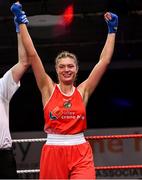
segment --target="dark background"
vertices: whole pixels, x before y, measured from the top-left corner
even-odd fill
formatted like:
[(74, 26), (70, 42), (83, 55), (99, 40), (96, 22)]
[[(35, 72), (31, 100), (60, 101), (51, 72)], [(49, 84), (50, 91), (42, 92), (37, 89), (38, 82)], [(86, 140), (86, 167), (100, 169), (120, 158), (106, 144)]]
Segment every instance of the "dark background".
[[(29, 19), (35, 15), (58, 15), (60, 16), (69, 5), (73, 5), (74, 9), (74, 18), (72, 23), (58, 37), (54, 32), (54, 26), (48, 24), (48, 19), (45, 20), (45, 26), (42, 26), (40, 23), (35, 27), (29, 25), (29, 30), (37, 50), (41, 58), (46, 70), (55, 81), (56, 77), (54, 69), (54, 60), (57, 54), (58, 53), (63, 50), (68, 50), (76, 54), (79, 60), (80, 69), (77, 81), (79, 83), (86, 79), (91, 70), (98, 60), (107, 35), (107, 27), (103, 17), (104, 12), (111, 11), (119, 15), (119, 26), (117, 36), (115, 49), (111, 64), (99, 84), (96, 90), (90, 98), (87, 108), (88, 128), (133, 127), (142, 126), (142, 107), (141, 103), (142, 97), (142, 87), (141, 83), (142, 71), (142, 0), (67, 0), (22, 0), (23, 7)], [(21, 86), (12, 99), (10, 105), (10, 127), (12, 132), (21, 131), (28, 131), (43, 130), (44, 123), (41, 99), (41, 97), (38, 89), (31, 68), (24, 75), (21, 81)], [(1, 0), (0, 3), (0, 77), (11, 67), (16, 63), (18, 58), (17, 53), (17, 40), (13, 21), (13, 17), (10, 11), (10, 6), (13, 1)]]

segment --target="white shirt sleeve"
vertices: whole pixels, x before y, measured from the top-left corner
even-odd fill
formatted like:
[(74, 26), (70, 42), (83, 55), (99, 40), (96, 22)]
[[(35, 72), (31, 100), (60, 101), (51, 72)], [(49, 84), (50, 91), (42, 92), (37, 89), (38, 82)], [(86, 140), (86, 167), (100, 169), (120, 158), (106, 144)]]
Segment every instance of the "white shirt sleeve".
[(0, 78), (0, 96), (6, 100), (10, 101), (10, 99), (11, 99), (13, 95), (20, 86), (20, 81), (17, 83), (15, 82), (13, 78), (11, 68), (10, 70), (6, 72), (2, 78)]

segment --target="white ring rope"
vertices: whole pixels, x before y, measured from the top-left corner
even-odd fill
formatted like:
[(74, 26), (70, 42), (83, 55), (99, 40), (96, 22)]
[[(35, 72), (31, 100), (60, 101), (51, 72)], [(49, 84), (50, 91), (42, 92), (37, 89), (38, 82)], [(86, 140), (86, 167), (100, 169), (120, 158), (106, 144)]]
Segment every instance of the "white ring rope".
[[(20, 143), (33, 142), (45, 142), (46, 140), (46, 138), (39, 138), (37, 139), (15, 139), (11, 141), (14, 143)], [(34, 173), (39, 173), (40, 171), (40, 169), (33, 169), (29, 170), (17, 170), (17, 173), (20, 174)]]
[(21, 174), (26, 173), (39, 173), (41, 171), (38, 169), (34, 169), (30, 170), (17, 170), (17, 173), (19, 174), (23, 173)]
[(18, 139), (12, 140), (13, 143), (17, 143), (30, 142), (42, 142), (48, 140), (45, 138), (39, 138), (37, 139)]

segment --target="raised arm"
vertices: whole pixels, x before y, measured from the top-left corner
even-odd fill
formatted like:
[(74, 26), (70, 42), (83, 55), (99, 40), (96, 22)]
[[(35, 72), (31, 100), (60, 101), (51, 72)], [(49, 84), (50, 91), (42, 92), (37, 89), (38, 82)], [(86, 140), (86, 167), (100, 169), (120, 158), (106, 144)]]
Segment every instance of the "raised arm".
[(26, 23), (25, 21), (26, 17), (25, 12), (22, 11), (22, 5), (17, 2), (12, 5), (11, 10), (14, 14), (16, 17), (16, 22), (19, 24), (20, 34), (22, 41), (24, 47), (28, 58), (30, 60), (32, 67), (36, 80), (38, 87), (41, 92), (43, 98), (47, 100), (51, 93), (53, 88), (54, 83), (53, 82), (49, 76), (46, 73), (40, 58), (35, 48), (29, 33), (27, 29)]
[(18, 63), (14, 66), (13, 66), (11, 70), (12, 70), (12, 75), (15, 82), (18, 83), (24, 73), (28, 68), (30, 65), (30, 63), (27, 57), (27, 55), (25, 49), (21, 40), (20, 34), (19, 31), (19, 26), (17, 22), (16, 23), (15, 18), (14, 16), (14, 21), (17, 35), (18, 47)]
[(18, 83), (22, 76), (28, 68), (30, 65), (30, 63), (27, 57), (24, 47), (22, 43), (21, 38), (19, 33), (17, 33), (18, 47), (18, 63), (12, 67), (12, 75), (15, 82)]
[(82, 94), (84, 99), (85, 104), (87, 104), (88, 99), (95, 89), (106, 70), (111, 61), (112, 56), (114, 51), (115, 40), (117, 29), (118, 23), (118, 19), (117, 15), (113, 14), (114, 13), (107, 12), (104, 16), (106, 23), (107, 21), (108, 29), (108, 33), (105, 44), (102, 51), (98, 62), (95, 66), (87, 79), (82, 83), (78, 86), (78, 88)]

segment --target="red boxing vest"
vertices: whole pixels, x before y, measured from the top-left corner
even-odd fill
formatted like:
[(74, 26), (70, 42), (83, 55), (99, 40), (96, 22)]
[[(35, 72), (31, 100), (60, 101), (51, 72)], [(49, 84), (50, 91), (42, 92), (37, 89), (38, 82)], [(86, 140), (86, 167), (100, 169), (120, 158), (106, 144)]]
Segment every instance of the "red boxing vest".
[(45, 132), (49, 133), (62, 134), (74, 134), (82, 132), (86, 129), (86, 110), (81, 95), (77, 89), (76, 87), (72, 95), (68, 96), (62, 93), (59, 88), (58, 85), (56, 85), (52, 95), (47, 104), (45, 105), (44, 110), (44, 114), (45, 124), (44, 128)]

